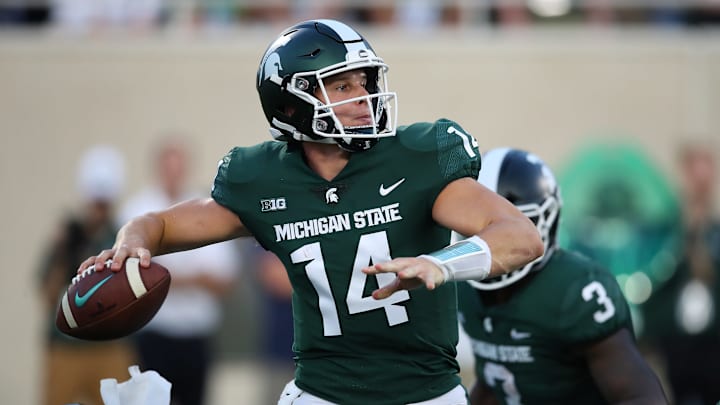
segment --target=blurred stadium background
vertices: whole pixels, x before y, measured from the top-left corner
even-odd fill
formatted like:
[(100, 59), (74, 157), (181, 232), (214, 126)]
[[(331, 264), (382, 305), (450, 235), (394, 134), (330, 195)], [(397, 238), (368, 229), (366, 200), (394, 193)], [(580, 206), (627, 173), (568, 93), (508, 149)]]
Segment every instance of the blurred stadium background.
[[(44, 1), (0, 0), (0, 158), (3, 199), (0, 251), (5, 263), (0, 274), (2, 332), (0, 354), (6, 364), (0, 368), (0, 402), (4, 404), (37, 404), (44, 316), (40, 311), (35, 272), (41, 250), (58, 218), (76, 204), (75, 164), (86, 147), (96, 144), (114, 145), (127, 156), (127, 195), (146, 182), (146, 151), (161, 132), (178, 129), (195, 136), (196, 154), (194, 184), (209, 189), (218, 159), (233, 145), (246, 145), (270, 139), (254, 86), (256, 69), (263, 50), (282, 28), (302, 19), (321, 17), (339, 18), (357, 26), (390, 66), (390, 86), (399, 93), (400, 124), (446, 117), (454, 119), (477, 138), (482, 150), (505, 145), (531, 150), (543, 158), (569, 183), (581, 152), (596, 145), (634, 150), (659, 180), (671, 213), (674, 205), (674, 165), (678, 144), (698, 138), (718, 139), (720, 125), (720, 1), (643, 0), (404, 0), (314, 0), (156, 0), (148, 2), (71, 0)], [(225, 327), (219, 338), (221, 360), (214, 375), (210, 404), (255, 403), (258, 374), (254, 372), (257, 316), (254, 287), (243, 281), (228, 302)], [(631, 279), (642, 263), (616, 272), (634, 304), (641, 305), (661, 278)], [(576, 197), (567, 189), (566, 203)], [(594, 166), (602, 178), (603, 165)]]

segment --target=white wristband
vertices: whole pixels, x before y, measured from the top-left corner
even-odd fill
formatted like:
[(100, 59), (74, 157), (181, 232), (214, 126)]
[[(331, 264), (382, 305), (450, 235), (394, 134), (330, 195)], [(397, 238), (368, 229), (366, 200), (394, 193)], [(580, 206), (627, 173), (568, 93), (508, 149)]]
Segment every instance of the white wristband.
[(487, 278), (490, 273), (492, 262), (492, 258), (489, 246), (483, 239), (477, 236), (472, 237), (456, 242), (440, 250), (427, 254), (418, 256), (429, 260), (438, 265), (443, 272), (445, 282), (454, 281), (481, 280)]

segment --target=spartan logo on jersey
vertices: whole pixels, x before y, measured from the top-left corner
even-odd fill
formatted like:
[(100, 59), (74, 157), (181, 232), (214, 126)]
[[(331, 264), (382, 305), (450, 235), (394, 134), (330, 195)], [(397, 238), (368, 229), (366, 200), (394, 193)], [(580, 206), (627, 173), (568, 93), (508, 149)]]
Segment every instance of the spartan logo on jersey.
[(333, 187), (328, 189), (325, 193), (325, 199), (327, 204), (335, 204), (339, 202), (339, 199), (337, 193), (337, 187)]
[(327, 184), (320, 187), (314, 187), (309, 190), (315, 195), (322, 201), (327, 204), (338, 204), (340, 200), (347, 188), (347, 184), (342, 183), (338, 184)]

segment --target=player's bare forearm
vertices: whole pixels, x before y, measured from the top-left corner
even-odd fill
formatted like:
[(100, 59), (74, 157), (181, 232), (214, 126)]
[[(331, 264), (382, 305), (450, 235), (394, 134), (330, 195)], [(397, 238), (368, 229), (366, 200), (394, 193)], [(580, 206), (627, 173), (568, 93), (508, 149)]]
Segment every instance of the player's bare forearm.
[(488, 243), (492, 256), (492, 264), (489, 277), (493, 277), (508, 273), (521, 267), (543, 255), (544, 247), (536, 227), (523, 215), (522, 217), (510, 216), (502, 218), (490, 224), (476, 234)]
[(477, 381), (473, 386), (470, 392), (469, 397), (470, 401), (470, 405), (499, 405), (499, 401), (495, 397), (492, 391), (487, 388), (481, 381)]
[(123, 260), (115, 260), (120, 258), (120, 256), (139, 257), (141, 266), (145, 267), (149, 265), (149, 260), (152, 255), (166, 253), (160, 248), (164, 231), (164, 222), (162, 218), (152, 212), (135, 218), (130, 221), (122, 227), (118, 233), (113, 249), (115, 250), (113, 260), (114, 267), (120, 268)]
[(236, 215), (226, 208), (218, 204), (212, 198), (191, 200), (173, 206), (166, 210), (147, 215), (154, 218), (162, 225), (158, 229), (162, 230), (161, 236), (153, 235), (153, 239), (158, 241), (157, 246), (152, 246), (152, 240), (150, 244), (153, 254), (163, 254), (183, 250), (187, 250), (226, 240), (232, 239), (241, 236), (249, 236), (250, 234)]
[(439, 223), (465, 236), (477, 235), (487, 243), (492, 253), (492, 266), (488, 277), (492, 277), (507, 273), (523, 266), (544, 254), (544, 245), (537, 229), (531, 221), (509, 201), (470, 178), (461, 178), (447, 185), (438, 197), (433, 208), (433, 218)]
[(81, 264), (79, 272), (92, 265), (101, 270), (107, 260), (112, 260), (111, 270), (119, 271), (127, 257), (139, 257), (141, 267), (148, 267), (152, 256), (183, 250), (187, 250), (249, 234), (237, 216), (211, 199), (196, 199), (177, 204), (165, 210), (150, 213), (134, 218), (121, 228), (112, 249), (105, 250), (96, 256), (90, 258)]
[[(543, 254), (544, 246), (537, 229), (527, 217), (509, 202), (470, 178), (462, 178), (449, 183), (437, 198), (433, 208), (433, 218), (439, 223), (465, 236), (477, 235), (489, 246), (488, 263), (478, 262), (477, 270), (478, 278), (491, 277), (507, 273), (525, 265)], [(424, 285), (429, 291), (448, 280), (457, 280), (456, 275), (446, 276), (440, 266), (423, 256), (412, 258), (396, 258), (388, 262), (375, 264), (362, 270), (365, 274), (396, 273), (398, 277), (390, 284), (383, 286), (373, 292), (373, 298), (378, 299), (386, 298), (399, 290), (416, 288)]]
[(587, 347), (586, 353), (591, 372), (597, 385), (609, 403), (630, 405), (635, 404), (664, 404), (668, 403), (659, 380), (642, 356), (635, 345), (632, 335), (627, 329), (622, 329), (612, 335)]

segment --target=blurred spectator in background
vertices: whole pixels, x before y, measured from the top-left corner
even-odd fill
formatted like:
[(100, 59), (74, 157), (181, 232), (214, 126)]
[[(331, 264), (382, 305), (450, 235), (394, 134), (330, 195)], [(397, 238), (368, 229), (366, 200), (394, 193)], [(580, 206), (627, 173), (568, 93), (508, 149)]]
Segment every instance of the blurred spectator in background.
[(585, 0), (583, 3), (585, 9), (584, 14), (585, 20), (588, 24), (596, 26), (606, 26), (615, 23), (615, 11), (613, 7), (614, 0)]
[(266, 24), (283, 25), (290, 19), (292, 7), (292, 2), (277, 0), (268, 0), (249, 5), (243, 8), (243, 16), (246, 21), (250, 23), (254, 22), (258, 22)]
[(39, 27), (51, 21), (64, 31), (92, 34), (109, 30), (137, 33), (146, 33), (161, 29), (168, 25), (191, 31), (246, 26), (285, 25), (309, 19), (326, 18), (340, 19), (357, 23), (416, 31), (422, 31), (442, 25), (446, 27), (469, 27), (488, 24), (496, 28), (524, 28), (549, 25), (579, 27), (596, 26), (611, 27), (626, 26), (675, 27), (697, 29), (711, 27), (720, 23), (720, 4), (714, 0), (652, 0), (630, 1), (606, 0), (486, 0), (477, 1), (457, 0), (372, 0), (368, 1), (350, 0), (171, 0), (0, 0), (0, 25), (30, 27)]
[(114, 207), (123, 187), (124, 177), (124, 162), (122, 156), (114, 149), (104, 146), (96, 146), (86, 152), (79, 163), (77, 175), (77, 184), (82, 203), (78, 210), (65, 218), (56, 231), (53, 239), (42, 258), (40, 271), (42, 297), (47, 317), (46, 354), (44, 369), (44, 404), (51, 405), (78, 403), (85, 405), (101, 405), (100, 380), (104, 378), (114, 378), (126, 381), (128, 368), (136, 359), (130, 342), (124, 339), (105, 342), (95, 342), (79, 340), (60, 333), (55, 326), (55, 318), (59, 299), (76, 273), (78, 264), (89, 254), (112, 246), (117, 229), (114, 219)]
[[(213, 338), (222, 320), (222, 297), (229, 292), (233, 286), (240, 265), (233, 242), (224, 242), (193, 250), (158, 256), (153, 260), (167, 267), (171, 274), (172, 280), (167, 298), (154, 318), (134, 336), (142, 369), (155, 370), (172, 383), (172, 405), (199, 405), (204, 403), (209, 374), (213, 360)], [(187, 177), (190, 161), (190, 149), (184, 138), (173, 134), (160, 140), (150, 160), (157, 183), (150, 186), (129, 200), (121, 212), (120, 221), (124, 223), (133, 217), (147, 212), (166, 208), (179, 201), (200, 195), (188, 190)]]
[(415, 31), (422, 31), (436, 28), (440, 22), (441, 16), (441, 8), (442, 4), (433, 0), (404, 0), (397, 3), (394, 21), (402, 27)]
[(528, 26), (532, 21), (532, 16), (525, 4), (518, 2), (514, 2), (498, 0), (490, 10), (490, 20), (497, 26), (507, 27)]
[(684, 247), (682, 256), (673, 275), (651, 298), (644, 307), (647, 321), (646, 338), (665, 360), (666, 373), (677, 405), (702, 404), (716, 404), (720, 397), (720, 386), (717, 381), (720, 374), (720, 283), (720, 221), (714, 214), (714, 195), (717, 182), (715, 152), (711, 143), (689, 143), (681, 148), (678, 165), (684, 230)]
[(117, 29), (133, 32), (141, 31), (145, 32), (155, 29), (160, 23), (166, 9), (165, 0), (144, 0), (140, 1), (132, 0), (51, 0), (53, 8), (52, 15), (55, 26), (62, 30), (80, 33), (92, 33)]
[(49, 20), (51, 8), (49, 2), (52, 0), (0, 0), (0, 27), (5, 26), (13, 26), (36, 27), (46, 24)]
[(292, 17), (297, 21), (301, 21), (320, 18), (325, 19), (333, 19), (342, 18), (345, 7), (345, 0), (296, 0), (293, 2), (294, 6)]
[(685, 18), (688, 26), (701, 28), (714, 25), (720, 24), (720, 3), (716, 0), (696, 0), (685, 9)]
[(259, 318), (263, 325), (260, 341), (261, 362), (266, 371), (265, 376), (264, 403), (269, 404), (276, 402), (278, 397), (278, 392), (282, 392), (288, 381), (294, 379), (294, 355), (292, 349), (293, 338), (292, 289), (285, 267), (276, 255), (264, 249), (258, 245), (256, 249), (257, 276), (260, 287), (260, 314)]

